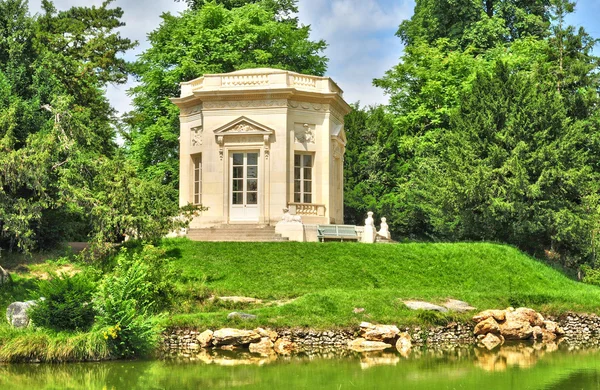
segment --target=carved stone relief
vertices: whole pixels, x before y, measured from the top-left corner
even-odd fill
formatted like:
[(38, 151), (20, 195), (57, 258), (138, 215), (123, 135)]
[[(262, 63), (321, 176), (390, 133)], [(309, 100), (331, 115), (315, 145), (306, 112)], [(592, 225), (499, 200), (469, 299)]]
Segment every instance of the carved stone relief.
[(257, 132), (261, 131), (261, 130), (254, 126), (250, 124), (242, 122), (236, 125), (229, 130), (227, 130), (227, 132), (238, 133), (248, 133)]
[(300, 108), (306, 110), (312, 110), (317, 111), (326, 112), (328, 108), (328, 105), (324, 104), (317, 103), (313, 103), (294, 101), (290, 100), (288, 103), (288, 107), (293, 108)]
[(191, 146), (202, 146), (203, 142), (203, 127), (201, 126), (197, 126), (192, 128), (191, 129)]
[(294, 132), (295, 142), (305, 144), (315, 144), (316, 136), (316, 129), (314, 124), (300, 123), (294, 123)]
[(181, 114), (184, 115), (193, 115), (201, 112), (202, 110), (202, 105), (198, 105), (193, 107), (183, 108), (181, 110)]

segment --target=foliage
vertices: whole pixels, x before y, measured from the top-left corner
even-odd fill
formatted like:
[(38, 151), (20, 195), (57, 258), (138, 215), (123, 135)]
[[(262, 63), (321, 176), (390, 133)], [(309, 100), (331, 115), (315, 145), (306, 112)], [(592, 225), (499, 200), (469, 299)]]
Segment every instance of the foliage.
[(0, 326), (0, 361), (4, 362), (17, 363), (36, 361), (48, 363), (53, 363), (104, 360), (110, 358), (110, 349), (107, 341), (103, 336), (102, 330), (91, 331), (86, 333), (56, 333), (43, 329), (16, 330), (5, 326)]
[(34, 325), (58, 331), (86, 331), (90, 329), (94, 321), (95, 313), (91, 300), (95, 285), (88, 277), (82, 274), (78, 274), (71, 277), (66, 275), (55, 276), (47, 282), (43, 280), (39, 282), (39, 294), (46, 299), (38, 300), (38, 304), (29, 310), (29, 315)]
[(581, 271), (583, 272), (584, 276), (582, 280), (585, 283), (593, 285), (598, 286), (600, 287), (600, 269), (594, 268), (588, 265), (585, 265), (581, 267)]
[[(408, 325), (421, 325), (430, 320), (407, 308), (401, 301), (415, 299), (441, 304), (448, 298), (463, 300), (481, 310), (496, 307), (508, 307), (513, 301), (548, 314), (558, 314), (566, 311), (597, 312), (600, 289), (570, 279), (560, 272), (508, 246), (484, 243), (413, 243), (389, 245), (369, 245), (349, 243), (213, 243), (177, 239), (163, 241), (163, 247), (177, 256), (172, 263), (179, 277), (174, 281), (178, 291), (186, 291), (186, 303), (180, 296), (170, 315), (162, 321), (165, 326), (198, 326), (204, 328), (227, 327), (236, 325), (226, 318), (233, 307), (204, 298), (190, 303), (194, 290), (201, 296), (244, 296), (262, 299), (264, 304), (235, 309), (254, 314), (259, 317), (245, 326), (293, 327), (302, 326), (322, 328), (354, 326), (362, 321)], [(472, 314), (443, 318), (439, 321), (468, 320)], [(355, 313), (353, 308), (364, 308), (365, 312)]]
[[(444, 0), (421, 0), (416, 2), (414, 17), (401, 24), (398, 34), (406, 45), (401, 61), (374, 83), (391, 96), (386, 108), (363, 110), (349, 117), (348, 132), (359, 145), (356, 152), (349, 146), (350, 159), (361, 168), (346, 167), (347, 194), (349, 217), (353, 222), (358, 219), (353, 209), (361, 209), (359, 200), (387, 219), (393, 236), (424, 240), (486, 240), (510, 243), (539, 257), (555, 252), (562, 265), (576, 269), (581, 263), (594, 261), (597, 257), (600, 189), (596, 184), (600, 170), (597, 164), (600, 148), (597, 135), (600, 127), (599, 98), (599, 60), (592, 52), (596, 40), (584, 31), (566, 25), (566, 18), (575, 5), (565, 0), (516, 2), (499, 0), (476, 2), (467, 0), (450, 3)], [(379, 126), (383, 117), (391, 125)]]
[[(26, 2), (21, 0), (1, 0), (0, 5), (0, 138), (0, 216), (0, 244), (10, 250), (19, 249), (27, 252), (44, 241), (40, 236), (52, 224), (58, 221), (67, 238), (71, 233), (70, 218), (60, 219), (56, 217), (82, 213), (74, 202), (73, 181), (87, 181), (84, 161), (93, 161), (98, 155), (111, 155), (114, 151), (114, 131), (111, 121), (113, 112), (104, 96), (103, 87), (108, 83), (120, 83), (126, 80), (127, 67), (120, 54), (134, 46), (130, 40), (122, 38), (115, 30), (123, 24), (119, 20), (123, 12), (118, 8), (109, 8), (111, 1), (106, 1), (99, 7), (78, 7), (58, 12), (50, 1), (42, 1), (43, 14), (34, 16), (29, 15)], [(81, 223), (80, 218), (74, 218), (77, 224)]]
[(158, 342), (160, 329), (157, 325), (157, 317), (150, 316), (162, 305), (166, 304), (172, 295), (171, 273), (165, 263), (164, 252), (150, 245), (146, 245), (141, 252), (129, 256), (125, 249), (118, 257), (117, 264), (112, 274), (104, 277), (99, 286), (94, 302), (98, 314), (97, 319), (97, 326), (107, 327), (104, 336), (110, 343), (116, 355), (122, 357), (142, 356), (152, 351)]
[(135, 64), (135, 72), (139, 85), (132, 89), (135, 110), (128, 115), (128, 131), (124, 134), (132, 161), (145, 178), (153, 178), (177, 188), (179, 170), (178, 165), (179, 129), (178, 108), (168, 100), (179, 95), (179, 83), (199, 77), (207, 73), (229, 72), (252, 67), (271, 67), (291, 70), (302, 73), (321, 75), (325, 72), (327, 59), (321, 54), (326, 46), (324, 41), (311, 41), (309, 37), (310, 27), (299, 25), (297, 20), (273, 10), (272, 3), (293, 4), (289, 2), (259, 1), (243, 5), (227, 7), (211, 2), (184, 12), (179, 16), (164, 14), (161, 26), (149, 34), (151, 48), (145, 51)]

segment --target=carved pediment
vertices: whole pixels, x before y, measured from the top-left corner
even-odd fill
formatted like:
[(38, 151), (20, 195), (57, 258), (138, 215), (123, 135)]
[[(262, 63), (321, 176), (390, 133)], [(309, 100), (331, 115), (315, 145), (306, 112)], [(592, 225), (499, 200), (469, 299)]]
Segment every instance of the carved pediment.
[(245, 117), (241, 117), (229, 123), (214, 130), (214, 134), (217, 136), (238, 135), (269, 135), (274, 134), (274, 130), (257, 122)]

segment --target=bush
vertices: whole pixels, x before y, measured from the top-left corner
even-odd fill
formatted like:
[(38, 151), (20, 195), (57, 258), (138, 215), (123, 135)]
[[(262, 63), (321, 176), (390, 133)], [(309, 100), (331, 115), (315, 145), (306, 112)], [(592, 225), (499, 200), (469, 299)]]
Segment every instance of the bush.
[(159, 317), (150, 317), (151, 312), (156, 311), (156, 301), (163, 300), (170, 296), (171, 289), (167, 287), (166, 273), (162, 273), (161, 269), (156, 267), (161, 263), (163, 252), (150, 245), (145, 245), (141, 253), (129, 256), (125, 249), (118, 258), (118, 262), (112, 275), (103, 278), (94, 301), (99, 314), (97, 318), (98, 325), (107, 327), (104, 336), (111, 344), (114, 353), (121, 357), (129, 357), (142, 356), (152, 351), (159, 340), (159, 335), (161, 330), (158, 326)]
[(72, 277), (64, 276), (56, 276), (52, 279), (48, 281), (41, 281), (39, 284), (39, 292), (41, 296), (45, 297), (45, 300), (40, 300), (37, 305), (30, 309), (29, 314), (32, 321), (35, 325), (57, 331), (85, 331), (91, 328), (93, 324), (95, 315), (95, 311), (91, 301), (95, 286), (93, 282), (86, 276), (81, 273)]
[(593, 268), (588, 265), (583, 265), (585, 266), (580, 267), (584, 274), (584, 276), (582, 280), (584, 283), (591, 284), (596, 286), (600, 286), (600, 269)]

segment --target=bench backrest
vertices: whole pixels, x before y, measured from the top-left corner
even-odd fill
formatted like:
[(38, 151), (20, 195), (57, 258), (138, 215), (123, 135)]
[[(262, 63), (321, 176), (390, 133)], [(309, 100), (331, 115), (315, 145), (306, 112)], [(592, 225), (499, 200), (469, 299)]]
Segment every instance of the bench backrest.
[(357, 236), (357, 233), (354, 225), (318, 225), (317, 227), (319, 236)]

